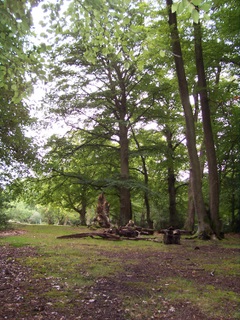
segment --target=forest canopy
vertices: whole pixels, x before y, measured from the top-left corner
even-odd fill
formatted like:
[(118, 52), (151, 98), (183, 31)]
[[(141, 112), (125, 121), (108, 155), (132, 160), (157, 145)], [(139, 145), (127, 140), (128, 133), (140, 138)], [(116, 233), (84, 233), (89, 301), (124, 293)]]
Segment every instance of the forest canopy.
[[(207, 238), (213, 234), (220, 238), (223, 231), (240, 231), (240, 176), (239, 39), (239, 26), (240, 10), (236, 0), (225, 1), (221, 0), (144, 1), (134, 0), (117, 1), (111, 0), (27, 1), (21, 2), (0, 0), (0, 9), (4, 18), (0, 24), (0, 75), (1, 97), (0, 154), (1, 202), (2, 212), (13, 219), (26, 222), (69, 223), (89, 224), (94, 217), (98, 195), (103, 192), (110, 204), (110, 220), (112, 224), (125, 225), (132, 219), (136, 224), (156, 229), (171, 226), (197, 232), (199, 238)], [(44, 88), (44, 97), (34, 107), (31, 96), (39, 87)], [(37, 28), (33, 20), (33, 12), (41, 12), (42, 20)], [(36, 131), (45, 133), (48, 139), (41, 143), (37, 139)], [(19, 204), (25, 202), (26, 211), (17, 210)], [(19, 212), (25, 212), (22, 217), (13, 213), (13, 207)], [(59, 128), (52, 135), (53, 128)]]

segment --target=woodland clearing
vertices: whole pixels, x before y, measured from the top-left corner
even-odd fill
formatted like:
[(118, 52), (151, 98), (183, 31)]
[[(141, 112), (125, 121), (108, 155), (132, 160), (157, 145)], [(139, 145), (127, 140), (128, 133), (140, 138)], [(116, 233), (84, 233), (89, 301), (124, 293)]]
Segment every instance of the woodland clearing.
[(22, 225), (11, 232), (1, 232), (0, 237), (0, 300), (0, 319), (48, 319), (55, 320), (92, 319), (131, 320), (136, 319), (147, 320), (151, 319), (206, 320), (227, 320), (240, 319), (240, 236), (231, 234), (226, 235), (224, 240), (208, 241), (191, 240), (181, 239), (181, 245), (164, 245), (162, 241), (162, 235), (155, 234), (156, 241), (111, 241), (100, 239), (85, 238), (81, 239), (57, 239), (58, 236), (79, 232), (86, 232), (86, 228), (78, 228), (55, 226)]

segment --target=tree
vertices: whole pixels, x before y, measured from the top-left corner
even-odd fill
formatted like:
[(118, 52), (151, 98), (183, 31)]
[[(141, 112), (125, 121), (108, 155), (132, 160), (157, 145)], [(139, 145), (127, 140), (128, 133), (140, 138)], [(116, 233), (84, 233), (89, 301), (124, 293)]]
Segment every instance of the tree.
[[(144, 103), (145, 98), (140, 89), (140, 80), (145, 76), (144, 72), (138, 72), (138, 58), (144, 49), (142, 43), (146, 36), (144, 24), (147, 6), (138, 1), (133, 7), (130, 1), (116, 5), (106, 1), (92, 5), (87, 2), (72, 1), (69, 6), (64, 19), (55, 25), (55, 32), (62, 35), (61, 45), (55, 43), (54, 54), (54, 63), (51, 67), (51, 77), (54, 77), (54, 88), (49, 96), (49, 101), (53, 108), (55, 113), (66, 119), (70, 117), (71, 122), (67, 124), (74, 130), (84, 132), (86, 138), (83, 147), (88, 146), (97, 150), (100, 146), (119, 154), (119, 177), (116, 181), (116, 187), (119, 191), (120, 205), (120, 224), (124, 226), (132, 217), (131, 199), (130, 192), (129, 149), (129, 138), (131, 126), (139, 120), (147, 107)], [(67, 31), (65, 20), (71, 17)], [(85, 127), (80, 122), (81, 117), (84, 121)], [(74, 123), (73, 115), (78, 120)], [(77, 147), (82, 148), (83, 144)]]
[[(84, 199), (93, 198), (94, 192), (107, 192), (108, 201), (112, 204), (113, 196), (120, 199), (114, 214), (114, 220), (124, 224), (133, 216), (139, 219), (140, 215), (150, 223), (169, 218), (171, 223), (176, 224), (181, 216), (181, 208), (186, 208), (187, 193), (183, 194), (186, 183), (181, 174), (189, 169), (188, 159), (185, 155), (185, 126), (188, 150), (190, 157), (191, 179), (194, 203), (194, 210), (198, 215), (200, 235), (207, 236), (218, 228), (210, 224), (213, 217), (208, 217), (205, 206), (208, 206), (208, 183), (212, 170), (206, 171), (205, 157), (198, 159), (198, 152), (205, 151), (203, 140), (202, 117), (193, 116), (189, 95), (194, 95), (197, 116), (200, 105), (199, 97), (207, 87), (206, 92), (211, 113), (212, 123), (203, 118), (208, 129), (212, 126), (212, 137), (216, 143), (216, 153), (219, 165), (217, 173), (214, 163), (214, 175), (220, 173), (222, 185), (227, 188), (229, 177), (236, 179), (236, 164), (233, 160), (237, 147), (235, 142), (233, 152), (230, 145), (230, 133), (223, 122), (228, 122), (234, 133), (237, 129), (232, 117), (233, 102), (227, 113), (224, 104), (233, 101), (234, 83), (237, 60), (236, 53), (231, 54), (233, 39), (223, 43), (224, 36), (219, 37), (216, 32), (208, 33), (208, 23), (202, 25), (201, 34), (203, 41), (196, 35), (196, 51), (204, 56), (204, 75), (196, 86), (196, 65), (194, 58), (193, 26), (185, 18), (178, 28), (175, 9), (186, 6), (191, 12), (195, 28), (199, 22), (198, 0), (177, 2), (169, 12), (173, 51), (169, 50), (169, 40), (167, 36), (165, 16), (153, 7), (151, 11), (143, 1), (117, 3), (110, 1), (77, 1), (71, 0), (68, 7), (57, 4), (45, 5), (46, 13), (50, 16), (47, 39), (50, 59), (48, 90), (49, 94), (45, 104), (47, 121), (59, 120), (66, 125), (68, 132), (60, 137), (51, 139), (48, 146), (51, 150), (45, 157), (46, 161), (42, 178), (48, 179), (46, 190), (54, 190), (49, 201), (59, 202), (62, 206), (74, 208), (81, 214), (83, 224), (89, 202)], [(172, 74), (177, 69), (178, 83), (183, 110), (179, 108), (180, 104), (176, 88), (176, 82)], [(234, 194), (231, 200), (233, 221), (236, 216), (237, 198)], [(144, 125), (154, 122), (156, 129), (147, 130)], [(211, 20), (211, 26), (219, 23), (219, 12), (217, 8), (216, 21)], [(222, 75), (228, 74), (229, 79), (222, 80)], [(230, 172), (223, 170), (225, 163)], [(210, 4), (203, 4), (201, 8), (207, 8)], [(183, 113), (187, 124), (182, 123)], [(232, 4), (226, 5), (227, 9), (232, 8)], [(179, 29), (182, 35), (180, 44)], [(175, 68), (173, 64), (173, 55), (175, 60)], [(213, 47), (219, 48), (216, 53)]]
[(181, 46), (180, 41), (177, 24), (177, 20), (176, 13), (172, 11), (172, 0), (167, 0), (168, 13), (169, 17), (169, 23), (172, 42), (172, 50), (174, 58), (179, 87), (179, 91), (184, 111), (186, 123), (186, 134), (187, 144), (191, 167), (192, 175), (192, 182), (191, 180), (195, 210), (197, 211), (198, 221), (198, 229), (199, 237), (208, 237), (212, 232), (209, 219), (205, 208), (203, 195), (202, 190), (201, 176), (200, 167), (196, 146), (196, 138), (193, 114), (189, 98), (189, 91), (185, 72)]
[(204, 141), (206, 152), (208, 164), (209, 188), (209, 205), (211, 221), (211, 225), (214, 231), (218, 237), (220, 237), (221, 227), (219, 217), (219, 195), (220, 191), (219, 186), (219, 180), (217, 166), (217, 161), (215, 149), (215, 145), (213, 135), (211, 119), (209, 102), (207, 84), (204, 65), (202, 43), (201, 26), (200, 21), (197, 23), (194, 22), (194, 29), (195, 51), (196, 66), (198, 78), (198, 91), (200, 96), (202, 115), (202, 119), (204, 135)]
[(149, 193), (149, 178), (147, 166), (145, 157), (143, 153), (141, 151), (141, 147), (139, 142), (136, 136), (134, 131), (132, 129), (132, 136), (136, 144), (137, 150), (140, 151), (140, 157), (142, 164), (142, 169), (141, 171), (144, 177), (144, 199), (146, 210), (146, 220), (148, 224), (148, 227), (152, 229), (153, 227), (153, 221), (151, 218), (150, 204)]
[(33, 120), (30, 116), (29, 107), (25, 99), (32, 91), (32, 82), (35, 76), (29, 72), (35, 70), (39, 65), (32, 45), (30, 45), (29, 39), (31, 23), (31, 8), (36, 5), (39, 1), (6, 1), (0, 0), (0, 12), (1, 16), (0, 27), (0, 86), (1, 90), (0, 105), (0, 157), (1, 161), (0, 170), (1, 183), (6, 183), (18, 174), (26, 169), (25, 164), (29, 164), (33, 161), (35, 151), (31, 139), (26, 136), (26, 128), (32, 124)]

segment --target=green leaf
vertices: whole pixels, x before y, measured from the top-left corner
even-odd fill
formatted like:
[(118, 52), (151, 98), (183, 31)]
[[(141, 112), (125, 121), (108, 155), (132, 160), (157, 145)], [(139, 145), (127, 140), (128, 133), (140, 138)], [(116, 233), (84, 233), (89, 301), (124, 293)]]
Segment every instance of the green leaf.
[(210, 10), (211, 6), (209, 3), (205, 3), (200, 6), (200, 7), (203, 11), (208, 12)]
[(182, 2), (184, 1), (180, 2), (177, 10), (177, 13), (180, 14), (184, 11), (185, 7), (184, 3)]
[(172, 6), (172, 13), (176, 12), (178, 9), (178, 7), (179, 3), (173, 3)]
[(139, 71), (143, 71), (145, 63), (145, 61), (143, 60), (138, 60), (137, 65)]
[(184, 6), (184, 7), (188, 7), (190, 3), (189, 2), (188, 0), (182, 0), (182, 2)]
[(195, 9), (193, 10), (191, 15), (194, 22), (194, 23), (198, 23), (199, 21), (199, 12)]
[(125, 69), (129, 69), (130, 65), (130, 63), (126, 61), (125, 63), (124, 61), (124, 65)]
[(164, 50), (160, 50), (160, 55), (161, 57), (165, 57), (165, 51)]
[(188, 7), (189, 14), (190, 12), (191, 14), (194, 9), (195, 11), (195, 6), (192, 4), (191, 3)]
[(210, 20), (210, 16), (206, 13), (204, 13), (204, 17), (202, 18), (206, 21), (209, 21)]
[(192, 3), (196, 6), (200, 6), (202, 1), (203, 0), (192, 0)]

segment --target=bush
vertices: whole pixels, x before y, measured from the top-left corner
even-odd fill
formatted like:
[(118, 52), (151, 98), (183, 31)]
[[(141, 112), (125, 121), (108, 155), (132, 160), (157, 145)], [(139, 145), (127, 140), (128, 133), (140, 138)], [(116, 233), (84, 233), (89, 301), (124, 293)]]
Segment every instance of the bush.
[(9, 226), (8, 218), (5, 213), (0, 212), (0, 230), (4, 230), (8, 228)]

